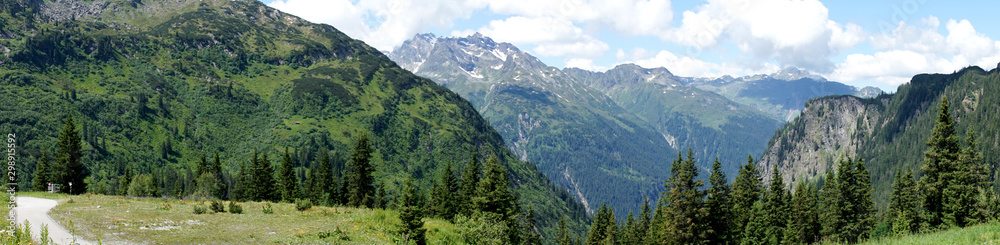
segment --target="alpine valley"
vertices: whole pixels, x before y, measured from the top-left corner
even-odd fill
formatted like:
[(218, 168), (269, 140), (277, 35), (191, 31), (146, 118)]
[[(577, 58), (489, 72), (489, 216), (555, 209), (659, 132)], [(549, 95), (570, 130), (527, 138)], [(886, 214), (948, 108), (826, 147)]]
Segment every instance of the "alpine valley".
[[(664, 68), (649, 69), (625, 63), (602, 73), (574, 68), (559, 69), (549, 66), (509, 43), (498, 43), (478, 33), (466, 37), (438, 37), (432, 34), (419, 34), (389, 53), (389, 57), (402, 67), (452, 90), (470, 101), (504, 138), (509, 148), (523, 160), (533, 162), (554, 182), (573, 191), (590, 212), (606, 202), (617, 214), (637, 210), (645, 196), (655, 202), (669, 173), (668, 164), (681, 151), (693, 149), (704, 179), (707, 175), (713, 159), (718, 157), (727, 176), (735, 176), (740, 164), (746, 163), (748, 156), (757, 156), (784, 121), (796, 116), (803, 102), (809, 98), (830, 95), (857, 94), (871, 89), (860, 89), (834, 82), (791, 68), (769, 75), (759, 75), (737, 78), (701, 78), (679, 77)], [(781, 90), (767, 89), (780, 86)]]

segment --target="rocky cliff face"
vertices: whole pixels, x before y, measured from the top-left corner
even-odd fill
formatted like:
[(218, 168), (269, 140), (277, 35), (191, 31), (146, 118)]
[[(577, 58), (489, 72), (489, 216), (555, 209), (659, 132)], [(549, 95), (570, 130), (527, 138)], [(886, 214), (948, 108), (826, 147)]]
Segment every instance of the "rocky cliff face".
[(842, 158), (857, 156), (858, 149), (873, 132), (882, 115), (879, 108), (888, 103), (888, 99), (864, 99), (851, 96), (832, 96), (811, 100), (807, 103), (800, 116), (782, 128), (768, 144), (768, 149), (758, 162), (758, 167), (765, 179), (770, 179), (775, 165), (782, 174), (785, 183), (792, 183), (819, 175), (834, 167), (835, 162)]

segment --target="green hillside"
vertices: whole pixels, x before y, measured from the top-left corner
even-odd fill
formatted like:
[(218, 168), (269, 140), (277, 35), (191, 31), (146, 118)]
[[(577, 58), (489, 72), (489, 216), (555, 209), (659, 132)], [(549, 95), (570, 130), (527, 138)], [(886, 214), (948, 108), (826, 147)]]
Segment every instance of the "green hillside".
[(542, 234), (554, 234), (556, 221), (567, 215), (572, 229), (580, 231), (587, 219), (582, 207), (566, 191), (551, 184), (533, 165), (518, 160), (470, 103), (445, 88), (403, 70), (378, 51), (328, 25), (312, 24), (254, 1), (69, 1), (55, 2), (4, 0), (0, 18), (5, 37), (0, 43), (5, 55), (0, 58), (0, 130), (18, 134), (20, 186), (30, 187), (36, 160), (44, 152), (56, 152), (56, 139), (67, 115), (74, 115), (83, 143), (83, 161), (89, 174), (84, 184), (88, 193), (118, 193), (120, 177), (128, 173), (152, 175), (162, 193), (193, 193), (196, 163), (201, 156), (218, 153), (223, 164), (222, 179), (232, 188), (240, 166), (248, 161), (255, 150), (279, 160), (279, 152), (289, 147), (299, 181), (306, 179), (308, 166), (323, 152), (330, 152), (334, 168), (343, 167), (357, 137), (366, 133), (372, 139), (376, 183), (387, 191), (387, 197), (398, 196), (405, 179), (412, 178), (426, 194), (446, 162), (463, 167), (474, 152), (482, 158), (496, 154), (509, 174), (521, 206), (534, 208)]

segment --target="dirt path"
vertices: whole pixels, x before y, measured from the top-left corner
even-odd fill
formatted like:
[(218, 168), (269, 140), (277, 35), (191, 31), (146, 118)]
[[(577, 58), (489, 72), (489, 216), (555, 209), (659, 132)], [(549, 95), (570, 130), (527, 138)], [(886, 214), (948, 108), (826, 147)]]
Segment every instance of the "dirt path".
[[(40, 234), (42, 224), (48, 225), (49, 237), (57, 244), (73, 244), (74, 239), (71, 233), (65, 228), (60, 225), (48, 215), (49, 211), (59, 203), (55, 200), (32, 197), (16, 197), (17, 207), (17, 223), (22, 224), (26, 220), (30, 222), (32, 235), (37, 241)], [(85, 245), (94, 243), (77, 238), (75, 244)]]

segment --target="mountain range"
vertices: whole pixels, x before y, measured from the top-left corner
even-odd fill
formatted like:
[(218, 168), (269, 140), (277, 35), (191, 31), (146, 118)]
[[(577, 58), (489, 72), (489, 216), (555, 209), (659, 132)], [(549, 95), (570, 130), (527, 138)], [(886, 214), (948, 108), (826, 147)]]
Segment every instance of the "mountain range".
[[(668, 164), (678, 153), (690, 147), (698, 159), (703, 178), (707, 177), (712, 158), (718, 158), (731, 178), (749, 155), (757, 156), (789, 114), (796, 112), (793, 98), (834, 94), (854, 94), (861, 90), (797, 70), (796, 74), (780, 73), (735, 79), (680, 78), (664, 68), (649, 69), (625, 63), (602, 73), (574, 68), (559, 69), (545, 64), (530, 54), (508, 43), (497, 42), (479, 33), (464, 37), (438, 37), (432, 34), (418, 34), (387, 55), (400, 66), (418, 75), (429, 78), (466, 98), (503, 137), (509, 148), (523, 160), (535, 162), (540, 170), (556, 183), (571, 190), (590, 212), (602, 203), (610, 204), (613, 210), (621, 213), (638, 209), (644, 197), (656, 200), (669, 173)], [(759, 83), (780, 86), (779, 81), (789, 84), (802, 84), (777, 91), (753, 90)], [(818, 92), (809, 90), (815, 86), (837, 88)], [(732, 97), (718, 91), (732, 91)], [(790, 91), (795, 95), (783, 94)]]

